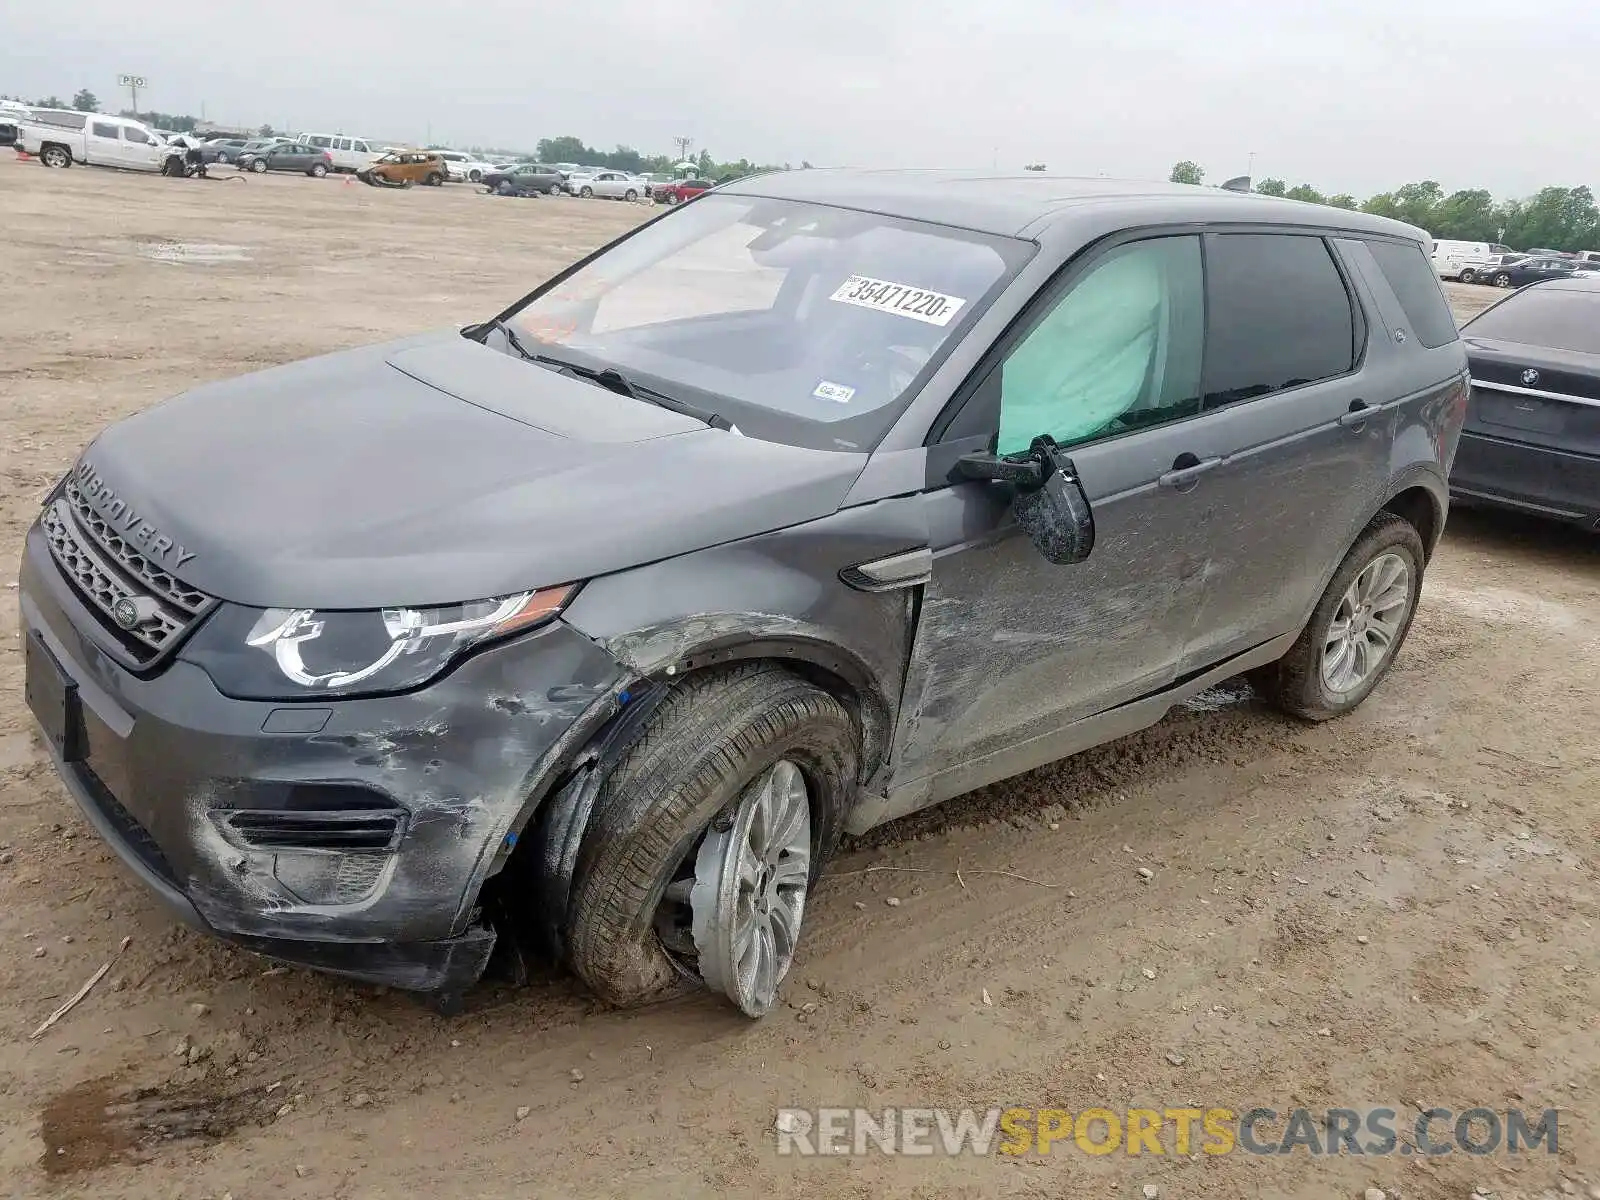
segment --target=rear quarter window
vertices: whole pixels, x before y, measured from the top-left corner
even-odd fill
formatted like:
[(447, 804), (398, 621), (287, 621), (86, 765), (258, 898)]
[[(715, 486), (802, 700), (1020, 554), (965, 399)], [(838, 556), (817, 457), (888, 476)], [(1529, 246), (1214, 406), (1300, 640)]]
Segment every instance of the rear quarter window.
[(1414, 335), (1424, 347), (1437, 348), (1459, 339), (1458, 331), (1432, 266), (1416, 244), (1373, 240), (1365, 243), (1401, 305)]

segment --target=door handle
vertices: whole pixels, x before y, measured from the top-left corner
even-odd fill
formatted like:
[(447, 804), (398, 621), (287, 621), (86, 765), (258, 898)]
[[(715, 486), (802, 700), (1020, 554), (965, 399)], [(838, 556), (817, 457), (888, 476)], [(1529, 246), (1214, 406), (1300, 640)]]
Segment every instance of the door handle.
[(1356, 399), (1351, 401), (1348, 411), (1338, 417), (1338, 425), (1350, 428), (1358, 427), (1373, 416), (1376, 410), (1370, 406), (1362, 399)]
[(1223, 461), (1221, 456), (1201, 459), (1191, 453), (1186, 452), (1176, 457), (1172, 469), (1160, 475), (1158, 481), (1161, 486), (1183, 491), (1188, 490), (1197, 482), (1200, 476), (1216, 467)]

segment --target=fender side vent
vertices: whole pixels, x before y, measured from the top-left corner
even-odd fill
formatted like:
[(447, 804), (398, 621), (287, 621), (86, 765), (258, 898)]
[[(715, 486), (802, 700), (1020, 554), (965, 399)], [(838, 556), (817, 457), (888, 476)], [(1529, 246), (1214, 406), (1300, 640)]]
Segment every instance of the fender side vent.
[(253, 848), (273, 850), (323, 850), (344, 852), (393, 850), (404, 828), (401, 814), (352, 811), (315, 812), (265, 811), (233, 811), (223, 816), (223, 820), (238, 841)]

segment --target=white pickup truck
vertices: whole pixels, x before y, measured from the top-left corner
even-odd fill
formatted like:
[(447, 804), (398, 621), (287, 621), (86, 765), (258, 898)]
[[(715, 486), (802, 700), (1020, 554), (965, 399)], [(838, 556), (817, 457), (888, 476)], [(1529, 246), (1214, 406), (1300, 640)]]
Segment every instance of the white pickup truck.
[(18, 125), (17, 147), (38, 158), (45, 167), (64, 168), (77, 164), (166, 173), (182, 173), (184, 149), (168, 143), (138, 121), (109, 115), (61, 110), (37, 111)]

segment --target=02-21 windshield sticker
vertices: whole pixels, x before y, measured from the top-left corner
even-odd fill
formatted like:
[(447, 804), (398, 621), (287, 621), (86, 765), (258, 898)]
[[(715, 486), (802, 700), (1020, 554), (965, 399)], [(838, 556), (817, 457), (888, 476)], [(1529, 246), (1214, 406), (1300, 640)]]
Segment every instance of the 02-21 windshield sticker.
[(889, 313), (940, 327), (947, 325), (965, 303), (965, 299), (909, 285), (852, 274), (828, 297), (833, 301)]

